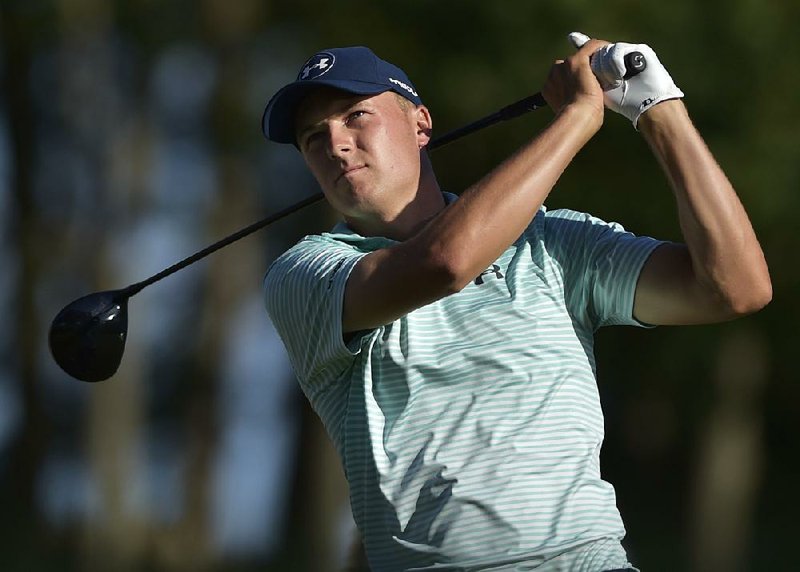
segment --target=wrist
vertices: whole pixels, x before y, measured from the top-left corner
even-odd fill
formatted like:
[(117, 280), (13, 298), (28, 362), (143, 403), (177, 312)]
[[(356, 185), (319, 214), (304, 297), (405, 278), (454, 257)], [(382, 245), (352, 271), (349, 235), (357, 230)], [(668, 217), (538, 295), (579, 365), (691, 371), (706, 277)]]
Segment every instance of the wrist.
[(601, 127), (604, 119), (604, 108), (601, 103), (599, 107), (591, 101), (578, 100), (563, 107), (557, 115), (557, 119), (565, 122), (571, 126), (577, 128), (585, 133), (587, 140), (597, 132)]
[(685, 123), (690, 122), (688, 112), (681, 99), (670, 99), (657, 104), (645, 111), (638, 119), (637, 128), (642, 134), (648, 137), (652, 137), (660, 133)]

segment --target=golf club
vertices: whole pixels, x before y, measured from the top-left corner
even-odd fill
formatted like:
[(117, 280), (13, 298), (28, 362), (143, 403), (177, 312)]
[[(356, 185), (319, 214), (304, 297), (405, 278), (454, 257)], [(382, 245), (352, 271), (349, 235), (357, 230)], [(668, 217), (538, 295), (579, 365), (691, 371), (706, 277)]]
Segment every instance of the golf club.
[[(56, 316), (52, 322), (49, 333), (49, 346), (55, 361), (65, 372), (76, 379), (88, 382), (98, 382), (109, 378), (117, 371), (122, 359), (127, 335), (128, 323), (127, 303), (130, 298), (146, 287), (255, 232), (313, 203), (320, 201), (324, 196), (322, 192), (318, 193), (246, 227), (205, 248), (143, 281), (132, 284), (122, 289), (91, 293), (68, 304)], [(540, 92), (509, 105), (490, 115), (436, 138), (427, 146), (432, 150), (498, 122), (508, 120), (547, 105)], [(633, 52), (626, 57), (627, 78), (645, 69), (646, 63), (641, 53)]]

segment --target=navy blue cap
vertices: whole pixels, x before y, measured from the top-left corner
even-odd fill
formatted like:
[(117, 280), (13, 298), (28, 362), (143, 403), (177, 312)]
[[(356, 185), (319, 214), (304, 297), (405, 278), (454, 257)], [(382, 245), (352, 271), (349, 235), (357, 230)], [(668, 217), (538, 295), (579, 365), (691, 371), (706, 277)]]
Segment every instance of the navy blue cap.
[(280, 143), (295, 143), (295, 116), (298, 106), (304, 97), (316, 86), (327, 86), (355, 94), (372, 95), (392, 90), (419, 106), (422, 102), (406, 74), (398, 67), (377, 57), (370, 49), (362, 46), (323, 49), (310, 58), (302, 67), (295, 81), (281, 88), (268, 102), (262, 118), (262, 130), (267, 139)]

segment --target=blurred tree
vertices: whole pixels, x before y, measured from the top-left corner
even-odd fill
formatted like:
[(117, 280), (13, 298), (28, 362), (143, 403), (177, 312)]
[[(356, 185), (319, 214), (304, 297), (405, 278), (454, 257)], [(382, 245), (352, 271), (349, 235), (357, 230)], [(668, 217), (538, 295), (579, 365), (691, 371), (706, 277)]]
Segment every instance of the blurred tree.
[[(800, 15), (800, 4), (791, 0), (688, 3), (461, 1), (386, 3), (351, 0), (323, 8), (314, 1), (101, 2), (97, 0), (5, 0), (0, 7), (3, 102), (13, 156), (12, 195), (16, 220), (8, 232), (20, 260), (14, 284), (14, 380), (20, 389), (23, 415), (5, 459), (1, 492), (3, 569), (94, 569), (239, 570), (249, 566), (214, 552), (209, 508), (210, 468), (220, 451), (218, 413), (222, 339), (245, 291), (254, 289), (271, 258), (303, 234), (325, 230), (332, 222), (326, 206), (312, 207), (251, 240), (137, 300), (136, 318), (141, 330), (129, 339), (123, 367), (110, 385), (66, 389), (46, 355), (46, 324), (54, 295), (122, 282), (199, 242), (207, 243), (315, 190), (295, 150), (264, 143), (257, 126), (267, 97), (295, 74), (301, 60), (324, 46), (364, 44), (406, 69), (432, 113), (437, 135), (538, 90), (552, 61), (570, 52), (564, 35), (577, 28), (594, 36), (651, 43), (685, 92), (690, 112), (739, 191), (765, 247), (773, 274), (775, 303), (742, 323), (648, 331), (613, 328), (598, 333), (598, 370), (608, 429), (602, 471), (616, 486), (634, 560), (644, 569), (708, 569), (725, 566), (720, 555), (739, 554), (743, 569), (789, 568), (797, 503), (796, 408), (800, 393), (794, 360), (800, 279), (794, 218), (800, 204), (800, 153), (797, 146), (800, 37), (792, 30)], [(621, 222), (635, 232), (679, 240), (672, 197), (645, 145), (624, 119), (609, 115), (602, 131), (577, 158), (547, 202), (550, 208), (569, 207)], [(346, 492), (332, 448), (306, 405), (299, 465), (283, 542), (274, 560), (263, 555), (253, 568), (317, 570), (333, 563), (343, 541), (333, 535)], [(432, 155), (444, 188), (459, 193), (550, 120), (550, 111), (543, 110), (460, 141)], [(89, 492), (59, 491), (42, 499), (52, 453), (68, 448), (75, 459), (91, 454), (91, 476), (76, 478)], [(179, 473), (167, 496), (178, 506), (141, 509), (141, 487), (157, 487), (150, 473)], [(83, 503), (77, 525), (53, 524), (47, 497)], [(172, 464), (152, 467), (152, 449), (159, 443)], [(744, 431), (747, 442), (732, 440), (732, 430)], [(761, 397), (745, 403), (740, 396), (748, 390)], [(266, 372), (255, 371), (251, 383), (261, 383)]]
[(4, 475), (0, 489), (0, 504), (4, 505), (1, 536), (18, 548), (16, 566), (28, 566), (36, 562), (37, 539), (44, 537), (46, 528), (36, 505), (36, 477), (42, 462), (47, 441), (51, 435), (51, 427), (39, 399), (37, 381), (39, 368), (37, 363), (38, 345), (44, 333), (40, 331), (35, 298), (37, 284), (40, 279), (42, 265), (47, 263), (47, 237), (52, 234), (40, 225), (35, 204), (32, 174), (35, 170), (36, 122), (29, 92), (30, 72), (35, 52), (50, 40), (51, 23), (39, 7), (15, 1), (0, 14), (0, 39), (4, 61), (2, 78), (12, 151), (11, 185), (15, 218), (9, 237), (18, 250), (19, 268), (14, 286), (17, 302), (14, 315), (17, 349), (13, 366), (22, 398), (22, 414), (19, 428), (9, 449), (7, 467), (14, 469)]

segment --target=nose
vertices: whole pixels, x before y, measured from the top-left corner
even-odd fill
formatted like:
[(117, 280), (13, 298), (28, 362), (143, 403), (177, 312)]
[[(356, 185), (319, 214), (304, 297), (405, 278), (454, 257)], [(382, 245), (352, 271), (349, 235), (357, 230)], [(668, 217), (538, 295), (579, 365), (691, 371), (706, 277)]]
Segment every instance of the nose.
[(329, 129), (328, 138), (328, 154), (330, 158), (335, 159), (345, 156), (353, 149), (354, 145), (352, 138), (352, 132), (344, 126), (331, 125)]

